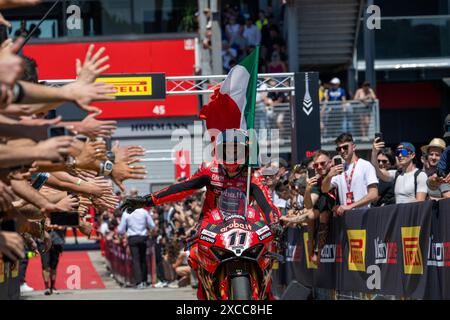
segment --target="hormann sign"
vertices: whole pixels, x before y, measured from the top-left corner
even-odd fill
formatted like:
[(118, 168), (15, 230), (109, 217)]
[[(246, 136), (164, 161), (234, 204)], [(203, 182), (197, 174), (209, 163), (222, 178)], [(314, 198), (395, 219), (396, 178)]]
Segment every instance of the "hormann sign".
[(104, 82), (113, 85), (117, 92), (110, 95), (116, 96), (116, 100), (164, 100), (166, 96), (165, 73), (151, 73), (149, 74), (117, 74), (103, 75), (97, 78), (96, 82)]
[(150, 119), (152, 118), (144, 120), (140, 119), (128, 120), (119, 120), (117, 129), (114, 135), (115, 138), (124, 137), (156, 136), (165, 136), (170, 137), (177, 130), (187, 130), (190, 134), (194, 134), (194, 122), (195, 118), (168, 118)]

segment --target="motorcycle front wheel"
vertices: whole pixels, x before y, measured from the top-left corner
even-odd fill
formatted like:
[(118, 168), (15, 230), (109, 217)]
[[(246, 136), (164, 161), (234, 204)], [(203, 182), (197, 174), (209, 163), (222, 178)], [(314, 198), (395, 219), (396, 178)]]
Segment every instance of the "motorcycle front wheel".
[(236, 276), (231, 279), (231, 300), (251, 300), (251, 293), (250, 280), (248, 276)]

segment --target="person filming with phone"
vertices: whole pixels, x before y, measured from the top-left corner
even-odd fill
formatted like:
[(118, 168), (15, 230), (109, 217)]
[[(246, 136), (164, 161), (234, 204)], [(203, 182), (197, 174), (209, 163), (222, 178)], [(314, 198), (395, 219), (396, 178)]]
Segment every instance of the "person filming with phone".
[(376, 174), (375, 169), (371, 163), (358, 157), (355, 152), (356, 146), (350, 133), (343, 133), (335, 139), (336, 147), (336, 151), (340, 157), (344, 160), (340, 165), (338, 160), (334, 160), (334, 164), (327, 175), (323, 180), (321, 188), (322, 192), (327, 193), (337, 187), (340, 205), (335, 208), (335, 214), (339, 215), (343, 215), (346, 211), (358, 208), (369, 208), (371, 203), (375, 201), (378, 197), (378, 180)]
[(375, 167), (378, 178), (386, 182), (394, 182), (395, 204), (423, 201), (426, 199), (428, 190), (427, 185), (427, 177), (426, 173), (418, 169), (414, 163), (415, 153), (415, 148), (410, 142), (403, 142), (398, 145), (395, 152), (398, 170), (385, 170), (376, 165), (378, 160), (377, 157), (380, 151), (385, 148), (385, 143), (382, 139), (382, 137), (376, 137), (373, 144), (371, 160)]

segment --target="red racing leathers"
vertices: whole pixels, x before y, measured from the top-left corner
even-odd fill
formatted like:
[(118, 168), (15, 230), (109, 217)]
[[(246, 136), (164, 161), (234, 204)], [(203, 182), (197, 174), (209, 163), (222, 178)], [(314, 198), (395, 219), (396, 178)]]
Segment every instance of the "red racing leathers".
[[(199, 189), (206, 187), (206, 194), (200, 219), (201, 221), (206, 213), (217, 207), (219, 197), (222, 191), (230, 187), (238, 188), (246, 194), (247, 180), (247, 172), (246, 168), (241, 170), (238, 175), (231, 178), (217, 161), (213, 161), (208, 165), (201, 165), (197, 172), (188, 179), (182, 182), (174, 184), (150, 195), (151, 199), (151, 204), (158, 205), (169, 202), (179, 201), (192, 194)], [(277, 223), (280, 216), (280, 211), (273, 204), (269, 190), (262, 182), (262, 177), (253, 174), (251, 178), (250, 187), (250, 201), (254, 199), (267, 224)]]

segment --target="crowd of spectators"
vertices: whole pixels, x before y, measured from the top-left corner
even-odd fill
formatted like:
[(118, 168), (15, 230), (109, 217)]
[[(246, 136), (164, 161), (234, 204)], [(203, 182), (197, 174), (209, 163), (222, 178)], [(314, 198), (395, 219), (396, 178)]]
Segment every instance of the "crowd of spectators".
[[(268, 6), (267, 10), (260, 10), (258, 13), (254, 12), (244, 12), (237, 6), (232, 6), (226, 3), (221, 10), (221, 16), (222, 54), (223, 71), (226, 73), (244, 57), (256, 48), (256, 46), (260, 46), (260, 50), (259, 73), (274, 73), (287, 72), (287, 51), (286, 42), (281, 33), (280, 25), (282, 21), (277, 21), (272, 12), (272, 7)], [(212, 43), (212, 14), (210, 9), (206, 8), (203, 12), (206, 19), (206, 30), (203, 36), (203, 48), (207, 49), (211, 49)]]
[(260, 45), (260, 53), (259, 72), (264, 73), (276, 73), (287, 72), (287, 48), (278, 23), (271, 12), (271, 6), (268, 11), (260, 10), (257, 15), (254, 13), (242, 12), (239, 7), (235, 6), (226, 5), (222, 12), (221, 20), (222, 36), (222, 46), (223, 68), (226, 73), (244, 57), (250, 53), (256, 46)]
[[(269, 189), (274, 205), (280, 209), (282, 223), (286, 228), (304, 226), (313, 240), (307, 244), (313, 261), (319, 262), (318, 256), (327, 239), (330, 221), (333, 216), (341, 216), (350, 210), (432, 200), (450, 198), (450, 167), (448, 163), (450, 149), (444, 140), (450, 138), (450, 115), (446, 121), (446, 133), (443, 139), (436, 137), (420, 148), (422, 156), (418, 159), (415, 146), (408, 142), (400, 142), (394, 150), (386, 147), (382, 136), (374, 137), (372, 152), (368, 159), (363, 159), (357, 152), (357, 145), (350, 133), (343, 133), (335, 138), (336, 152), (317, 150), (312, 157), (304, 159), (301, 163), (290, 166), (287, 161), (281, 158), (274, 160), (257, 170), (254, 174), (263, 176), (264, 183)], [(197, 286), (195, 275), (187, 263), (189, 251), (185, 251), (185, 240), (191, 236), (194, 227), (199, 218), (203, 200), (203, 189), (182, 201), (165, 204), (146, 209), (152, 222), (146, 225), (150, 231), (148, 235), (155, 248), (157, 287), (166, 287)], [(120, 229), (125, 214), (117, 212), (103, 215), (103, 221), (100, 231), (107, 239), (123, 244), (127, 244), (127, 238)]]
[[(146, 263), (142, 263), (145, 257), (147, 248), (145, 242), (153, 244), (156, 266), (156, 274), (158, 282), (154, 283), (155, 287), (166, 287), (175, 288), (190, 285), (196, 287), (197, 281), (187, 262), (189, 251), (184, 250), (187, 238), (191, 236), (195, 224), (199, 219), (203, 201), (204, 192), (200, 190), (182, 201), (169, 203), (151, 208), (138, 209), (130, 213), (122, 213), (119, 209), (106, 211), (101, 215), (98, 224), (98, 233), (102, 235), (104, 241), (111, 241), (119, 245), (128, 246), (133, 260), (133, 270), (137, 289), (146, 288), (149, 284), (148, 274), (150, 269)], [(148, 222), (125, 222), (135, 219), (135, 215), (145, 214)], [(139, 240), (144, 249), (139, 253), (134, 247), (134, 243)], [(137, 190), (131, 190), (128, 196), (137, 196)], [(143, 238), (137, 239), (133, 237), (139, 234)], [(138, 267), (139, 260), (142, 264)]]
[[(116, 129), (116, 121), (105, 121), (96, 119), (101, 110), (90, 104), (96, 100), (113, 100), (116, 91), (112, 85), (94, 81), (98, 76), (109, 68), (108, 59), (104, 48), (97, 49), (90, 45), (85, 56), (72, 61), (77, 80), (61, 87), (46, 86), (38, 82), (39, 62), (23, 55), (19, 50), (25, 44), (23, 36), (15, 40), (2, 38), (0, 49), (0, 259), (13, 265), (20, 264), (21, 284), (24, 291), (32, 290), (25, 282), (27, 257), (36, 254), (41, 256), (46, 294), (51, 295), (55, 289), (56, 270), (64, 242), (66, 226), (74, 227), (88, 237), (94, 228), (89, 217), (99, 212), (116, 209), (118, 198), (113, 192), (113, 183), (124, 191), (123, 182), (128, 179), (143, 179), (146, 173), (144, 166), (135, 164), (144, 153), (143, 148), (136, 146), (121, 147), (117, 142), (111, 146), (107, 143)], [(61, 116), (55, 116), (58, 107), (67, 102), (71, 102), (88, 114), (80, 121), (64, 121)], [(0, 8), (37, 4), (37, 0), (0, 0)], [(0, 23), (6, 25), (10, 24), (2, 17)]]

